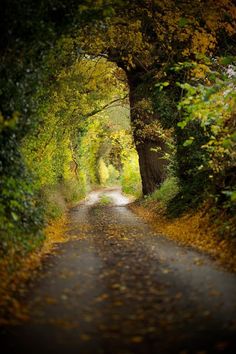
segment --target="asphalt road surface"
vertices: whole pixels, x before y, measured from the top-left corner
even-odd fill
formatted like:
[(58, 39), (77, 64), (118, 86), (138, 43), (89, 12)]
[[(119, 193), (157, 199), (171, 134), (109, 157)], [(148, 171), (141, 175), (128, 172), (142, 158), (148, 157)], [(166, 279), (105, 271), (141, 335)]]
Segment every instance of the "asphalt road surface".
[[(183, 354), (236, 353), (236, 276), (221, 269), (208, 257), (189, 248), (179, 246), (174, 242), (154, 233), (146, 223), (130, 211), (127, 205), (130, 201), (120, 193), (120, 189), (109, 189), (91, 193), (85, 202), (72, 209), (69, 216), (69, 242), (59, 245), (54, 253), (45, 259), (43, 269), (30, 286), (27, 294), (22, 301), (29, 307), (31, 317), (28, 322), (1, 330), (1, 353), (46, 354), (50, 353), (61, 354), (154, 354), (179, 353)], [(108, 204), (109, 199), (113, 204)]]

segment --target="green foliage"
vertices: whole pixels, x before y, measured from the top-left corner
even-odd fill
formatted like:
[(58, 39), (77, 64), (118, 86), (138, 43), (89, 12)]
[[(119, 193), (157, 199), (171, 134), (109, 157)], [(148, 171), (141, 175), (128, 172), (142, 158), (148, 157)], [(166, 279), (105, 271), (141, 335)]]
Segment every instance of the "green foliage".
[[(115, 66), (114, 61), (127, 72), (131, 86), (138, 88), (140, 116), (137, 121), (136, 132), (143, 138), (148, 137), (154, 141), (161, 136), (168, 142), (170, 161), (176, 150), (174, 164), (180, 187), (179, 193), (173, 198), (173, 205), (179, 205), (184, 210), (210, 196), (218, 205), (233, 213), (235, 202), (235, 73), (234, 43), (231, 37), (235, 32), (235, 10), (233, 1), (219, 2), (210, 1), (207, 7), (203, 1), (194, 3), (166, 1), (156, 1), (154, 9), (150, 1), (144, 1), (143, 5), (119, 0), (113, 2), (84, 0), (80, 5), (77, 1), (42, 0), (38, 2), (10, 0), (1, 20), (0, 97), (0, 204), (1, 248), (4, 252), (12, 246), (26, 251), (42, 241), (41, 231), (46, 216), (59, 216), (65, 209), (65, 202), (74, 202), (84, 196), (88, 190), (99, 183), (99, 161), (104, 160), (103, 170), (107, 169), (102, 183), (115, 183), (119, 173), (124, 192), (136, 195), (140, 194), (140, 179), (137, 155), (134, 149), (127, 117), (122, 113), (127, 107), (110, 107), (110, 113), (104, 111), (111, 101), (123, 98), (127, 90), (123, 73)], [(40, 202), (42, 192), (47, 202)], [(150, 124), (149, 116), (156, 118)], [(216, 58), (219, 52), (223, 53), (221, 58)], [(172, 146), (174, 140), (177, 148)]]
[(123, 192), (129, 195), (132, 195), (138, 198), (139, 197), (141, 196), (141, 180), (139, 170), (138, 159), (137, 155), (133, 150), (133, 153), (128, 157), (124, 159), (123, 160), (123, 167), (121, 177), (121, 183)]
[(108, 171), (109, 177), (107, 181), (107, 184), (110, 186), (114, 186), (119, 184), (119, 182), (120, 172), (111, 164), (109, 164), (108, 167)]
[[(120, 148), (111, 135), (127, 126), (128, 119), (120, 107), (118, 117), (116, 109), (110, 110), (109, 114), (104, 114), (104, 108), (109, 107), (109, 102), (117, 99), (123, 95), (124, 85), (114, 78), (117, 67), (105, 60), (98, 59), (94, 60), (82, 58), (77, 62), (73, 56), (74, 41), (70, 37), (62, 36), (53, 48), (48, 51), (40, 63), (43, 75), (34, 87), (36, 88), (28, 99), (24, 101), (23, 92), (20, 111), (24, 110), (24, 104), (28, 105), (34, 102), (34, 108), (27, 111), (27, 122), (31, 123), (25, 128), (25, 118), (17, 113), (13, 113), (11, 117), (0, 115), (1, 173), (1, 194), (0, 207), (1, 235), (1, 249), (4, 254), (12, 248), (20, 249), (23, 253), (39, 245), (43, 240), (41, 231), (45, 221), (59, 217), (65, 212), (68, 204), (74, 203), (85, 196), (89, 189), (99, 184), (99, 162), (103, 157), (107, 167), (107, 175), (102, 184), (117, 182), (120, 172), (111, 165), (111, 159), (115, 158), (117, 166), (121, 167), (121, 160), (120, 153), (125, 147)], [(128, 130), (124, 135), (130, 136)]]
[[(236, 158), (235, 153), (236, 149), (235, 134), (235, 103), (236, 99), (235, 90), (235, 66), (229, 66), (224, 70), (219, 71), (212, 82), (207, 84), (199, 84), (195, 86), (189, 85), (182, 85), (186, 92), (185, 96), (179, 104), (179, 109), (184, 111), (183, 120), (178, 124), (182, 130), (186, 138), (182, 143), (180, 150), (184, 153), (194, 157), (194, 168), (196, 172), (199, 171), (199, 176), (204, 176), (201, 181), (197, 190), (198, 194), (204, 192), (214, 199), (221, 209), (222, 205), (229, 210), (233, 210), (235, 207), (234, 194), (236, 182), (235, 176), (236, 166), (235, 162)], [(198, 135), (194, 133), (193, 126), (197, 127)], [(213, 76), (212, 72), (207, 72), (212, 81)], [(194, 178), (192, 171), (188, 169), (190, 175)], [(218, 60), (222, 63), (222, 59)]]
[(111, 204), (112, 203), (112, 199), (108, 196), (104, 195), (102, 195), (99, 200), (99, 204), (102, 206), (106, 206)]
[(176, 213), (181, 213), (185, 211), (189, 208), (197, 207), (203, 200), (206, 191), (209, 186), (209, 169), (198, 169), (208, 158), (207, 152), (201, 149), (201, 146), (205, 144), (207, 140), (201, 127), (198, 122), (191, 122), (188, 127), (188, 129), (182, 129), (177, 126), (175, 131), (176, 135), (176, 153), (174, 157), (174, 172), (179, 180), (180, 190), (178, 194), (173, 201), (173, 207)]
[(159, 89), (155, 89), (152, 96), (154, 112), (158, 115), (158, 117), (162, 125), (162, 127), (166, 129), (173, 128), (178, 120), (179, 113), (176, 107), (178, 101), (178, 97), (176, 92), (174, 92), (171, 88), (171, 93), (167, 90), (160, 91)]
[(49, 187), (45, 188), (42, 192), (42, 196), (45, 207), (45, 210), (48, 220), (60, 218), (66, 211), (67, 209), (65, 198), (61, 190), (60, 186), (50, 186), (50, 189)]
[(64, 180), (63, 182), (56, 184), (43, 187), (41, 191), (41, 199), (43, 203), (44, 207), (44, 212), (47, 219), (49, 221), (63, 216), (68, 209), (68, 206), (76, 204), (80, 200), (86, 196), (86, 192), (80, 184), (78, 179), (74, 177), (68, 180)]
[(179, 191), (178, 179), (175, 177), (168, 177), (157, 190), (151, 195), (146, 198), (146, 199), (154, 201), (160, 202), (163, 207), (166, 208), (167, 208), (170, 201), (176, 196)]
[(98, 169), (99, 181), (101, 186), (105, 186), (106, 185), (109, 178), (109, 171), (103, 159), (101, 159), (103, 158), (99, 159), (98, 165)]
[[(21, 154), (17, 151), (16, 136), (12, 134), (12, 129), (8, 127), (0, 136), (0, 143), (1, 147), (0, 154), (0, 173), (1, 177), (0, 182), (0, 231), (1, 235), (0, 250), (0, 254), (4, 255), (12, 248), (24, 254), (31, 250), (42, 241), (42, 236), (40, 230), (43, 225), (43, 211), (42, 207), (38, 201), (38, 191), (33, 180), (31, 175), (24, 165), (21, 159)], [(33, 234), (33, 238), (29, 237)], [(9, 165), (9, 158), (11, 162)]]
[[(53, 69), (54, 81), (44, 86), (39, 86), (34, 96), (38, 103), (36, 112), (31, 115), (33, 121), (37, 112), (38, 123), (34, 122), (34, 126), (21, 140), (20, 149), (16, 150), (14, 142), (12, 144), (19, 166), (22, 171), (22, 193), (19, 187), (19, 172), (15, 164), (16, 176), (14, 180), (7, 176), (2, 211), (2, 215), (7, 205), (13, 206), (3, 220), (9, 235), (10, 229), (10, 223), (6, 225), (6, 221), (12, 220), (12, 233), (14, 233), (23, 219), (25, 228), (20, 230), (19, 234), (27, 229), (29, 233), (29, 241), (43, 226), (43, 222), (60, 216), (66, 211), (68, 203), (72, 204), (84, 197), (89, 190), (99, 184), (103, 185), (117, 183), (122, 167), (122, 159), (125, 154), (129, 155), (129, 150), (134, 150), (130, 139), (130, 130), (124, 130), (129, 120), (120, 107), (118, 117), (116, 110), (111, 109), (105, 114), (104, 107), (110, 107), (109, 102), (123, 95), (124, 86), (116, 82), (113, 78), (116, 66), (104, 60), (95, 61), (83, 59), (74, 63), (68, 61), (66, 69), (62, 64), (71, 50), (72, 44), (70, 39), (63, 37), (54, 49), (49, 52), (43, 65)], [(3, 131), (15, 128), (17, 122), (16, 115), (13, 119), (3, 123)], [(56, 58), (58, 47), (63, 54), (57, 64)], [(111, 161), (115, 162), (119, 170), (112, 165)], [(30, 178), (35, 182), (29, 184)], [(20, 157), (24, 160), (25, 164), (20, 161)], [(36, 224), (34, 229), (32, 223)], [(120, 143), (123, 138), (124, 143)], [(33, 214), (30, 216), (31, 209)]]

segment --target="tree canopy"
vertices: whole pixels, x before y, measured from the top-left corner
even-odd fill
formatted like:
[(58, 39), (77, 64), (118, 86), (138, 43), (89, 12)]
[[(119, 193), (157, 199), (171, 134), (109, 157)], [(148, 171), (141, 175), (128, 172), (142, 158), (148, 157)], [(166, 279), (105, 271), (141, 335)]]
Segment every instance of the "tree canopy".
[[(1, 20), (0, 97), (0, 159), (1, 191), (0, 214), (2, 238), (1, 245), (3, 252), (24, 235), (27, 250), (42, 239), (41, 231), (46, 212), (44, 196), (58, 184), (68, 183), (66, 190), (72, 193), (65, 197), (70, 200), (82, 197), (90, 186), (117, 181), (119, 175), (127, 192), (138, 193), (140, 180), (137, 170), (138, 159), (144, 194), (150, 194), (166, 180), (174, 177), (178, 185), (178, 191), (168, 203), (168, 212), (174, 216), (205, 201), (217, 215), (223, 211), (229, 221), (225, 225), (231, 235), (235, 229), (234, 215), (236, 198), (235, 181), (235, 79), (236, 75), (235, 62), (236, 7), (233, 0), (162, 1), (158, 0), (127, 1), (119, 0), (76, 1), (72, 0), (41, 0), (34, 4), (29, 0), (10, 0), (5, 5)], [(132, 132), (127, 122), (130, 116)]]

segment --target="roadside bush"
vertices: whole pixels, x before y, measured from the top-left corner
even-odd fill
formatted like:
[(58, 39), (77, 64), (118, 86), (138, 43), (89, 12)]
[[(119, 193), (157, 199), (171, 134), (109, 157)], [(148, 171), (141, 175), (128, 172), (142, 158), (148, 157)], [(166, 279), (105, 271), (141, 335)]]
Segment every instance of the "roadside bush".
[(107, 183), (109, 185), (113, 186), (119, 184), (119, 180), (120, 174), (118, 170), (116, 169), (115, 168), (112, 164), (109, 164), (108, 169), (109, 177)]
[(141, 181), (141, 179), (139, 171), (138, 159), (137, 155), (134, 153), (132, 154), (131, 154), (129, 158), (128, 158), (123, 161), (123, 165), (121, 177), (121, 184), (123, 192), (127, 194), (132, 195), (136, 197), (140, 197), (142, 192)]
[(85, 197), (87, 191), (86, 184), (83, 183), (83, 179), (82, 181), (81, 178), (72, 178), (74, 179), (67, 180), (62, 183), (61, 188), (62, 193), (65, 200), (67, 204), (72, 205), (79, 201), (80, 200)]
[(109, 172), (107, 167), (103, 159), (101, 159), (103, 158), (99, 159), (98, 165), (98, 169), (99, 181), (101, 186), (105, 186), (108, 180), (109, 176)]
[[(196, 188), (192, 188), (192, 195), (193, 201), (196, 196), (203, 195), (204, 199), (210, 200), (216, 207), (230, 215), (235, 213), (236, 201), (236, 180), (235, 176), (236, 166), (236, 142), (235, 125), (236, 119), (235, 108), (236, 96), (235, 92), (236, 76), (236, 65), (229, 65), (227, 60), (227, 64), (225, 70), (220, 65), (217, 71), (208, 71), (208, 84), (197, 83), (197, 85), (183, 84), (179, 85), (185, 90), (186, 94), (178, 105), (183, 114), (182, 121), (177, 124), (182, 131), (182, 138), (179, 142), (178, 150), (180, 155), (184, 156), (185, 161), (187, 161), (186, 156), (192, 160), (190, 165), (183, 168), (179, 162), (179, 170), (183, 170), (182, 187), (183, 197), (186, 196), (191, 188), (186, 188), (188, 185)], [(219, 58), (219, 63), (222, 64), (225, 60)], [(178, 161), (182, 162), (181, 156)]]
[(46, 188), (43, 192), (43, 200), (44, 200), (46, 216), (48, 220), (55, 219), (60, 217), (65, 213), (67, 208), (65, 198), (62, 193), (62, 190), (57, 186), (51, 187), (53, 186)]
[(166, 179), (162, 184), (151, 196), (147, 197), (148, 200), (156, 201), (160, 202), (162, 206), (166, 208), (167, 207), (169, 202), (178, 194), (179, 190), (178, 179), (175, 177), (170, 177)]

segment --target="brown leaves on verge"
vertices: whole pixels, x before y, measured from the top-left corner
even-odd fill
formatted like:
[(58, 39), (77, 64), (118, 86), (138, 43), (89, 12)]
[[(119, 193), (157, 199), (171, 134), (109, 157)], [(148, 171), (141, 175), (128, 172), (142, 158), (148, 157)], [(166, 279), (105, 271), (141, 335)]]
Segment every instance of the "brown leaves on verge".
[[(231, 271), (236, 272), (236, 259), (235, 244), (232, 240), (219, 238), (217, 226), (213, 225), (208, 214), (203, 210), (199, 210), (193, 213), (188, 213), (177, 219), (168, 219), (157, 205), (156, 203), (151, 202), (147, 205), (133, 204), (130, 207), (135, 213), (146, 221), (150, 222), (153, 229), (160, 234), (162, 234), (168, 238), (176, 241), (183, 245), (191, 246), (211, 255), (225, 267)], [(196, 259), (195, 263), (200, 266), (203, 261)]]
[[(20, 321), (28, 320), (29, 316), (28, 317), (27, 308), (19, 301), (18, 297), (24, 295), (25, 289), (25, 285), (29, 280), (35, 276), (42, 263), (43, 258), (48, 254), (53, 252), (55, 245), (59, 243), (65, 242), (69, 239), (66, 233), (66, 217), (64, 216), (52, 222), (45, 228), (45, 242), (41, 248), (25, 257), (20, 257), (16, 258), (14, 254), (9, 253), (9, 256), (1, 260), (0, 265), (0, 277), (1, 281), (0, 286), (0, 325), (12, 324), (16, 324)], [(14, 264), (16, 271), (11, 271), (11, 264)]]

